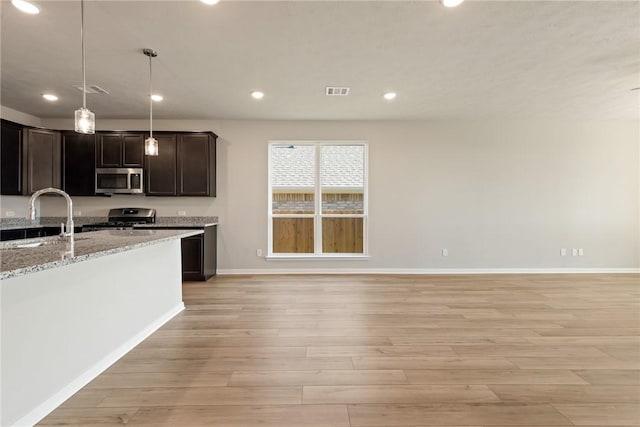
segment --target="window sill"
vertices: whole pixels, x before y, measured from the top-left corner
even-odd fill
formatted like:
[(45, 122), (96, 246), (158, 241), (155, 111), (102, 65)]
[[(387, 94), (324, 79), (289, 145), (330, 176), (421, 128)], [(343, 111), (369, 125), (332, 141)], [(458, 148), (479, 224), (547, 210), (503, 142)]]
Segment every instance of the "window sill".
[(319, 255), (311, 254), (307, 254), (295, 255), (287, 254), (285, 255), (269, 255), (265, 257), (266, 260), (271, 261), (289, 261), (293, 260), (308, 261), (350, 261), (348, 260), (361, 261), (368, 260), (370, 257), (367, 255), (347, 254), (343, 255), (333, 254), (329, 255), (327, 254)]

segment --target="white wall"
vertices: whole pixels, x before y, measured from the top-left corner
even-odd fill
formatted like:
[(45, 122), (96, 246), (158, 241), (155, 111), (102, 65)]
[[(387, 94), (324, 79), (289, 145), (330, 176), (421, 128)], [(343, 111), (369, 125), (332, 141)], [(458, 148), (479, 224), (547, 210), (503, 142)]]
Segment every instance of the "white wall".
[[(0, 196), (0, 218), (16, 217), (25, 218), (27, 214), (28, 208), (29, 196), (6, 196), (2, 195), (4, 196)], [(39, 201), (36, 201), (36, 209), (39, 209)]]
[[(178, 209), (186, 209), (189, 215), (219, 215), (221, 223), (219, 230), (219, 267), (222, 271), (316, 269), (419, 270), (437, 268), (640, 268), (640, 207), (639, 148), (640, 134), (638, 122), (458, 121), (445, 122), (249, 121), (220, 121), (154, 121), (157, 130), (212, 130), (220, 136), (218, 146), (218, 197), (214, 199), (182, 198), (76, 198), (75, 205), (86, 215), (105, 213), (109, 207), (134, 205), (158, 207), (160, 215), (174, 215)], [(369, 140), (370, 192), (369, 249), (371, 257), (368, 261), (266, 261), (255, 256), (256, 249), (267, 247), (267, 141), (288, 139)], [(97, 122), (100, 129), (148, 129), (147, 121), (103, 121)], [(61, 215), (65, 208), (61, 201), (51, 199), (42, 202), (45, 215)], [(560, 248), (584, 248), (583, 257), (560, 256)], [(70, 120), (44, 120), (43, 126), (68, 129)], [(441, 257), (441, 247), (449, 250), (449, 257)]]
[(5, 106), (0, 105), (0, 117), (4, 119), (25, 125), (37, 127), (41, 126), (41, 119), (35, 116), (15, 110)]

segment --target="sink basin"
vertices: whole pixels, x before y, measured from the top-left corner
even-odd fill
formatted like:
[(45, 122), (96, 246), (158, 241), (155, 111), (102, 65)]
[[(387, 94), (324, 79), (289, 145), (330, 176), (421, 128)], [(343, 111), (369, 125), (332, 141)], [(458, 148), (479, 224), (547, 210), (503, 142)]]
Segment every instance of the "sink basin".
[(39, 241), (37, 242), (33, 242), (29, 243), (21, 244), (16, 245), (15, 248), (32, 248), (41, 246), (46, 243), (43, 241)]
[[(20, 243), (3, 242), (3, 245), (0, 246), (4, 249), (26, 249), (35, 248), (47, 245), (58, 245), (65, 244), (65, 242), (56, 238), (57, 237), (52, 237), (39, 240), (31, 241)], [(88, 237), (75, 237), (74, 241), (76, 242), (91, 239)]]

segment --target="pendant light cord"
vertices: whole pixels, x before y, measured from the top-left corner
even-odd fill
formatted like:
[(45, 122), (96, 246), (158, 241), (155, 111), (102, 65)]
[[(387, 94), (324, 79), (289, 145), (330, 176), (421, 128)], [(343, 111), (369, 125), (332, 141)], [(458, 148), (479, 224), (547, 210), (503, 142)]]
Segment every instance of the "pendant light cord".
[(86, 77), (85, 54), (84, 33), (83, 29), (84, 25), (84, 0), (81, 0), (81, 36), (82, 58), (82, 62), (83, 84), (83, 108), (86, 109)]
[(153, 101), (152, 97), (153, 93), (152, 84), (152, 57), (150, 54), (149, 58), (150, 78), (150, 91), (149, 95), (150, 109), (150, 137), (153, 138), (152, 122), (153, 114)]

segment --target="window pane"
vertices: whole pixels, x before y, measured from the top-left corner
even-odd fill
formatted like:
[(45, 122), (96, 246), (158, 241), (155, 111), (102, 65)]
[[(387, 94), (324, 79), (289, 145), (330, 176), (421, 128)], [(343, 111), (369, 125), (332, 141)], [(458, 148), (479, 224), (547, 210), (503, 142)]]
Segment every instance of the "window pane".
[(314, 218), (273, 218), (273, 253), (314, 253)]
[(271, 146), (271, 175), (272, 197), (272, 214), (313, 214), (315, 210), (314, 196), (315, 190), (315, 147), (302, 145)]
[(364, 253), (363, 246), (363, 218), (333, 217), (322, 219), (322, 239), (323, 253), (356, 253), (360, 254)]
[(326, 145), (321, 147), (321, 177), (322, 199), (322, 214), (364, 214), (364, 147), (360, 145)]

